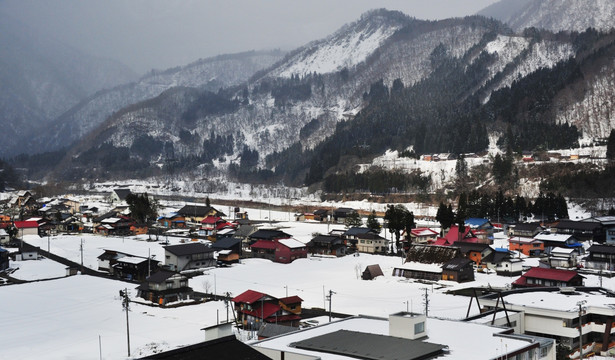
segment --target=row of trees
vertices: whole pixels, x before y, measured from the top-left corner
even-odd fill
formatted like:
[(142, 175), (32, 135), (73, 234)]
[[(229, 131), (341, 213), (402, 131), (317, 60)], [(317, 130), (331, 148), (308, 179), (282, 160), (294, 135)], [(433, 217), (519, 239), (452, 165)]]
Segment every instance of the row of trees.
[(485, 218), (500, 222), (515, 222), (528, 219), (532, 217), (549, 221), (568, 218), (567, 203), (564, 197), (559, 194), (541, 192), (534, 202), (530, 201), (519, 195), (513, 197), (507, 196), (500, 190), (495, 194), (473, 191), (468, 194), (462, 192), (458, 199), (457, 211), (454, 211), (451, 204), (447, 205), (441, 202), (437, 211), (436, 220), (441, 224), (442, 228), (450, 228), (451, 224), (461, 223), (468, 218)]

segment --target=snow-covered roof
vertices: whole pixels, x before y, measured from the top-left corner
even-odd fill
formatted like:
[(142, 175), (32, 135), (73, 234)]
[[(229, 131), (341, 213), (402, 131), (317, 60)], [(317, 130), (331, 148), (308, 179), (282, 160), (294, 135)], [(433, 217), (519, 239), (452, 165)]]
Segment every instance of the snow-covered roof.
[(292, 249), (293, 248), (302, 248), (306, 246), (306, 245), (299, 241), (295, 239), (281, 239), (277, 241), (287, 247)]
[(568, 254), (570, 254), (577, 251), (575, 248), (562, 248), (559, 247), (552, 249), (551, 253)]
[(122, 219), (114, 217), (110, 217), (110, 218), (105, 219), (100, 222), (103, 223), (108, 223), (110, 224), (119, 222)]
[(120, 262), (132, 264), (139, 264), (149, 260), (146, 258), (129, 256), (125, 256), (127, 257), (122, 257), (116, 261)]
[(574, 236), (567, 234), (539, 234), (534, 237), (535, 240), (554, 242), (561, 242), (563, 243), (569, 240), (569, 239)]

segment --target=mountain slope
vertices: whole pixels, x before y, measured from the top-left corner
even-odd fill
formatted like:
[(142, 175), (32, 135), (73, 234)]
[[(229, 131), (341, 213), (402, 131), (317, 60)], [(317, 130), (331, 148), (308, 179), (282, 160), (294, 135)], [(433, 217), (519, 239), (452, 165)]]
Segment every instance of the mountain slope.
[(3, 88), (0, 94), (0, 124), (4, 132), (4, 140), (0, 144), (0, 153), (4, 156), (15, 154), (22, 151), (30, 151), (23, 144), (32, 137), (38, 127), (47, 126), (50, 121), (77, 103), (82, 99), (102, 89), (135, 79), (137, 75), (122, 64), (111, 60), (96, 58), (82, 53), (49, 37), (34, 33), (25, 25), (17, 22), (0, 11), (0, 47), (2, 51), (0, 58), (0, 82)]
[(497, 19), (507, 24), (516, 31), (521, 31), (526, 28), (532, 27), (549, 30), (553, 32), (564, 31), (574, 31), (581, 32), (590, 27), (603, 31), (607, 31), (615, 27), (615, 2), (608, 0), (502, 0), (482, 10), (477, 14)]
[(158, 96), (164, 91), (174, 87), (193, 87), (216, 91), (221, 88), (233, 86), (243, 82), (260, 70), (272, 64), (282, 58), (283, 53), (279, 51), (253, 51), (237, 54), (225, 55), (199, 60), (191, 64), (162, 71), (152, 71), (137, 81), (100, 92), (81, 102), (58, 117), (45, 133), (35, 141), (41, 145), (41, 150), (53, 150), (71, 143), (83, 137), (97, 127), (107, 118), (124, 107)]
[[(214, 94), (204, 92), (193, 104), (181, 103), (174, 113), (184, 115), (179, 118), (164, 109), (155, 101), (135, 107), (109, 119), (86, 142), (82, 142), (79, 148), (94, 147), (107, 143), (115, 147), (130, 147), (144, 134), (160, 141), (172, 143), (175, 156), (185, 159), (190, 158), (193, 166), (199, 165), (198, 159), (212, 161), (222, 169), (240, 160), (245, 146), (256, 152), (257, 163), (263, 167), (266, 155), (282, 151), (295, 143), (306, 149), (312, 148), (333, 132), (338, 122), (350, 118), (364, 106), (370, 87), (381, 79), (386, 86), (392, 86), (396, 79), (405, 84), (413, 84), (422, 80), (434, 70), (430, 58), (434, 49), (440, 47), (454, 56), (460, 56), (481, 41), (485, 34), (496, 31), (510, 32), (497, 23), (483, 18), (454, 19), (435, 22), (414, 20), (399, 13), (380, 10), (368, 13), (358, 21), (345, 27), (326, 39), (308, 45), (295, 51), (269, 69), (262, 72), (237, 90), (230, 89), (218, 94), (222, 98), (216, 100), (228, 103), (222, 111), (212, 111)], [(358, 46), (365, 53), (364, 60), (353, 66), (346, 60), (331, 68), (333, 72), (313, 73), (313, 64), (327, 64), (328, 58), (316, 60), (311, 54), (326, 54), (334, 48), (340, 59), (352, 59)], [(232, 153), (218, 154), (212, 159), (208, 148), (216, 139), (233, 135)], [(151, 121), (151, 126), (145, 127), (142, 121)], [(352, 39), (365, 39), (365, 43), (358, 43)], [(135, 118), (142, 119), (137, 127)], [(339, 69), (340, 64), (350, 65)], [(178, 134), (184, 134), (182, 142)]]

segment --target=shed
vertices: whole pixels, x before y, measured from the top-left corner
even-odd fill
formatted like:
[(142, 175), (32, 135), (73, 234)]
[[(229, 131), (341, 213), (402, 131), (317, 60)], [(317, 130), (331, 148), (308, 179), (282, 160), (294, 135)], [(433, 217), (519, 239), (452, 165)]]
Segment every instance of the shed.
[(365, 280), (372, 280), (377, 277), (379, 276), (383, 276), (384, 275), (379, 265), (375, 263), (375, 265), (368, 265), (362, 274), (362, 279)]

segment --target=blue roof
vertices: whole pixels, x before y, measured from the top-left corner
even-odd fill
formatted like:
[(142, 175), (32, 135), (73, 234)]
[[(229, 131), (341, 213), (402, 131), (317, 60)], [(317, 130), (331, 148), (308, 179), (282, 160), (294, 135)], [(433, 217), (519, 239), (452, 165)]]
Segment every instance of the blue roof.
[(495, 248), (494, 250), (497, 252), (504, 252), (508, 253), (509, 251), (508, 249), (504, 248)]
[(0, 247), (0, 252), (7, 252), (9, 251), (5, 249)]
[(484, 218), (469, 218), (465, 220), (465, 225), (467, 225), (471, 227), (479, 227), (484, 225), (488, 223), (488, 227), (492, 227), (489, 220)]

